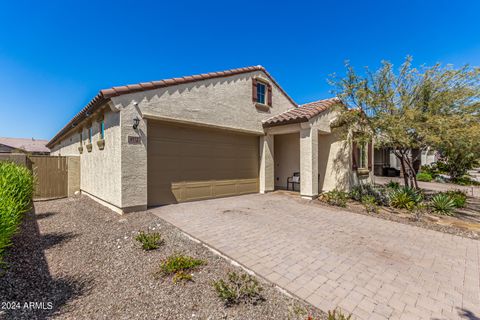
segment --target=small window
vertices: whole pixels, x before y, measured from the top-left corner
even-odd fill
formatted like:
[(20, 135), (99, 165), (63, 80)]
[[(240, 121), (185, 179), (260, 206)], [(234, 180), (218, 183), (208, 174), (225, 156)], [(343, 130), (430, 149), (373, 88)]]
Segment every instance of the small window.
[(361, 142), (360, 144), (359, 142), (358, 152), (359, 152), (358, 156), (359, 162), (358, 168), (361, 169), (367, 169), (368, 167), (368, 156), (367, 143), (365, 142)]
[(104, 129), (105, 129), (104, 125), (104, 121), (103, 119), (100, 123), (99, 127), (100, 131), (100, 139), (102, 139), (103, 141), (104, 137)]
[(89, 143), (92, 143), (93, 129), (92, 127), (89, 127), (88, 131), (88, 135)]
[(257, 82), (257, 102), (261, 104), (265, 104), (266, 84), (259, 82)]
[(83, 143), (83, 132), (80, 132), (79, 135), (79, 141), (81, 147)]

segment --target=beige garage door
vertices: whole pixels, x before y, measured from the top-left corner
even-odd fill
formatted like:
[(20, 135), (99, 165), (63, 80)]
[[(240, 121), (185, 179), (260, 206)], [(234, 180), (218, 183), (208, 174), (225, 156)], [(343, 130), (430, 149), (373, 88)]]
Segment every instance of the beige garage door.
[(148, 204), (152, 206), (219, 197), (258, 192), (259, 140), (258, 136), (234, 133), (222, 130), (213, 130), (195, 127), (181, 126), (150, 121), (148, 129)]

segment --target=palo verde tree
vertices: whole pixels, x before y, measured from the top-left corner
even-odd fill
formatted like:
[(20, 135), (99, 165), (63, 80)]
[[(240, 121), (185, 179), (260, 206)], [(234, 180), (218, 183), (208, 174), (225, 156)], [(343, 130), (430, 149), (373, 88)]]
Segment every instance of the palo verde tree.
[[(457, 69), (439, 64), (429, 67), (423, 66), (418, 69), (413, 67), (411, 56), (407, 58), (397, 71), (389, 61), (383, 61), (380, 68), (375, 71), (365, 68), (364, 73), (359, 75), (347, 61), (346, 66), (346, 76), (342, 79), (333, 74), (329, 81), (334, 87), (333, 92), (348, 106), (354, 110), (346, 111), (337, 118), (335, 126), (352, 127), (368, 127), (375, 137), (375, 144), (379, 147), (390, 147), (400, 162), (404, 173), (405, 185), (418, 188), (413, 163), (417, 161), (422, 151), (430, 147), (441, 151), (451, 157), (460, 153), (460, 157), (476, 152), (470, 133), (472, 129), (479, 134), (479, 126), (480, 68), (473, 68), (466, 66)], [(413, 153), (412, 149), (421, 151)], [(457, 145), (462, 147), (455, 150)]]

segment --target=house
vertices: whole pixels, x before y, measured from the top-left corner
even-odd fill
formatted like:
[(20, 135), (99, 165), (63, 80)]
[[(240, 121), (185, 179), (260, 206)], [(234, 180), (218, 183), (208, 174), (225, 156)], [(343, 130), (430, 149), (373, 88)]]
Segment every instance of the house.
[(372, 178), (370, 174), (357, 175), (353, 168), (351, 146), (330, 124), (340, 109), (346, 107), (336, 98), (318, 101), (299, 106), (280, 86), (261, 65), (230, 70), (116, 87), (102, 90), (62, 129), (47, 144), (53, 155), (76, 155), (80, 157), (81, 169), (81, 192), (119, 212), (139, 211), (152, 206), (258, 192), (262, 193), (286, 188), (287, 179), (296, 172), (300, 173), (299, 190), (302, 197), (315, 198), (320, 192), (338, 188), (348, 189), (356, 180)]
[[(401, 164), (399, 158), (395, 156), (394, 152), (392, 148), (384, 147), (386, 148), (374, 148), (374, 174), (377, 176), (400, 176), (402, 171)], [(421, 167), (425, 165), (430, 165), (438, 161), (439, 157), (440, 157), (439, 152), (430, 148), (425, 149), (427, 150), (421, 150), (417, 149), (411, 150), (411, 155), (417, 159), (417, 160), (413, 162), (413, 166), (416, 173), (418, 173)]]
[(0, 137), (0, 153), (26, 153), (34, 155), (46, 155), (50, 154), (50, 150), (45, 145), (49, 142), (46, 140), (39, 140), (32, 138), (14, 138)]

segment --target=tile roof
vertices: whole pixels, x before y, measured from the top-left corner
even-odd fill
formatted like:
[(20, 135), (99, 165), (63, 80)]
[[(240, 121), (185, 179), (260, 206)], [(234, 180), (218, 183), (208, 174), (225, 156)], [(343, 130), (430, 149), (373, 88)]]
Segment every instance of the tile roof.
[(0, 144), (8, 146), (15, 149), (19, 149), (23, 150), (27, 152), (51, 152), (46, 146), (48, 140), (37, 140), (33, 138), (14, 138), (0, 137)]
[(222, 71), (168, 79), (122, 86), (118, 86), (107, 89), (100, 90), (98, 94), (63, 128), (48, 142), (47, 146), (52, 147), (55, 142), (94, 112), (112, 97), (118, 96), (131, 93), (155, 89), (197, 81), (224, 77), (246, 73), (256, 71), (261, 71), (265, 73), (269, 79), (273, 82), (292, 104), (297, 105), (293, 99), (286, 93), (266, 70), (264, 67), (259, 65)]
[(339, 98), (335, 97), (328, 99), (320, 100), (305, 104), (295, 108), (286, 111), (278, 115), (272, 117), (263, 121), (263, 127), (271, 127), (275, 126), (295, 123), (306, 122), (335, 105), (343, 104)]

